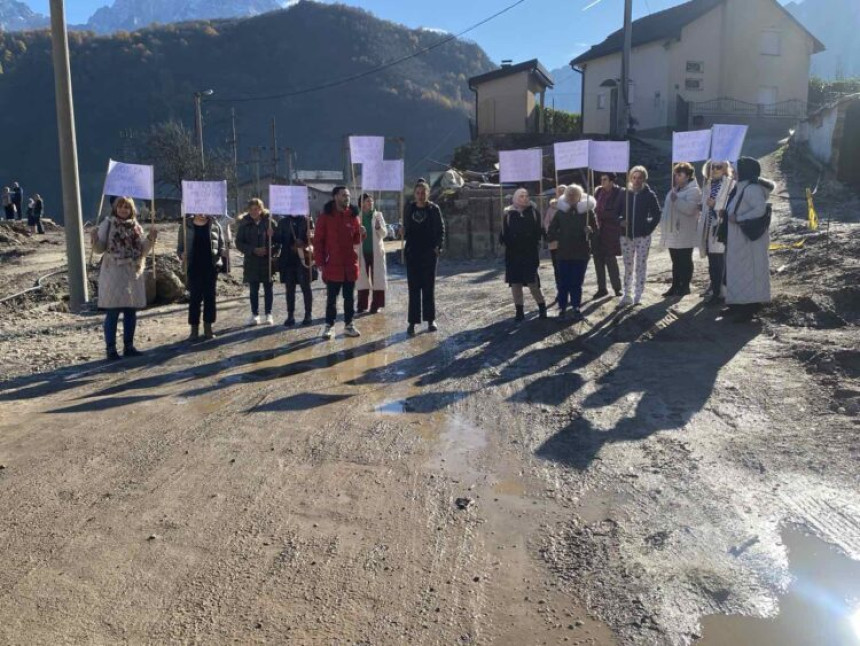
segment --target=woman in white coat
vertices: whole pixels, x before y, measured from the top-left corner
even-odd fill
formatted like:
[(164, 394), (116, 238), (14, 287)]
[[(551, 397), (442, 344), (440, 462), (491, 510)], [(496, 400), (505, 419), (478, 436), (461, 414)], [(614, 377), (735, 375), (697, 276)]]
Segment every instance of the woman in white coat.
[(769, 217), (768, 198), (776, 186), (770, 180), (760, 177), (761, 167), (757, 159), (742, 157), (737, 164), (737, 183), (733, 190), (727, 206), (726, 281), (726, 303), (734, 313), (736, 322), (748, 321), (753, 316), (760, 305), (771, 300), (769, 257)]
[[(359, 260), (359, 275), (357, 283), (358, 296), (357, 313), (366, 312), (370, 300), (370, 313), (374, 314), (385, 307), (385, 293), (387, 284), (386, 257), (384, 245), (387, 229), (383, 214), (374, 208), (374, 201), (371, 195), (364, 193), (361, 197), (361, 216), (362, 224), (369, 233), (361, 244), (357, 245), (356, 249)], [(370, 298), (371, 289), (373, 293), (371, 302)]]
[(677, 296), (682, 297), (690, 293), (690, 284), (693, 274), (693, 252), (697, 245), (697, 222), (701, 199), (701, 191), (696, 180), (694, 167), (686, 161), (675, 165), (673, 172), (673, 187), (667, 195), (661, 220), (661, 244), (669, 250), (672, 262), (672, 284), (668, 291), (664, 292), (663, 297)]
[(728, 161), (710, 160), (704, 166), (702, 170), (703, 181), (702, 202), (697, 231), (697, 238), (700, 257), (708, 260), (710, 284), (704, 295), (706, 305), (716, 305), (725, 299), (724, 279), (725, 275), (725, 244), (719, 235), (721, 219), (724, 216), (730, 193), (734, 186), (734, 176), (732, 167)]

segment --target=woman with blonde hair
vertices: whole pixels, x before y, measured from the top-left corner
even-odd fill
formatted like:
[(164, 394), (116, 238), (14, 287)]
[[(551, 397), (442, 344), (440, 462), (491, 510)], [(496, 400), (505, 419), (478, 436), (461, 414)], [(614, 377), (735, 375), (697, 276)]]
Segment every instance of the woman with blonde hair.
[(104, 330), (107, 359), (112, 360), (120, 359), (116, 347), (116, 338), (119, 316), (123, 314), (123, 356), (130, 357), (143, 354), (133, 346), (137, 320), (136, 311), (145, 308), (147, 303), (145, 285), (143, 274), (146, 257), (157, 237), (157, 230), (153, 226), (146, 237), (137, 219), (137, 209), (131, 197), (120, 197), (114, 201), (111, 213), (91, 234), (92, 249), (96, 253), (103, 254), (98, 277), (98, 307), (106, 311)]
[(725, 239), (720, 239), (721, 224), (730, 195), (735, 183), (733, 170), (729, 161), (709, 160), (703, 167), (702, 174), (704, 182), (697, 231), (697, 238), (700, 256), (708, 259), (710, 284), (704, 295), (706, 305), (717, 305), (725, 296), (724, 278), (725, 274)]
[(594, 211), (596, 204), (595, 198), (585, 194), (582, 187), (574, 184), (567, 187), (564, 197), (558, 201), (558, 209), (550, 225), (548, 235), (549, 240), (557, 243), (557, 253), (559, 284), (558, 304), (559, 308), (559, 318), (565, 318), (568, 305), (571, 307), (573, 319), (578, 321), (583, 319), (580, 309), (582, 301), (582, 289), (591, 253), (591, 238), (597, 227), (596, 217)]
[(262, 284), (264, 290), (265, 324), (273, 325), (272, 311), (273, 303), (273, 280), (272, 259), (275, 254), (272, 242), (274, 226), (271, 214), (266, 208), (262, 200), (258, 198), (253, 198), (247, 202), (247, 212), (240, 217), (236, 239), (236, 247), (244, 255), (243, 270), (243, 282), (248, 284), (251, 313), (247, 325), (259, 325), (261, 321), (259, 310), (259, 289)]
[(661, 210), (657, 196), (647, 183), (649, 173), (644, 166), (635, 166), (630, 170), (628, 186), (625, 192), (625, 205), (624, 218), (621, 222), (623, 231), (621, 239), (621, 247), (624, 264), (623, 295), (619, 306), (639, 305), (646, 281), (648, 259), (652, 236), (661, 219)]

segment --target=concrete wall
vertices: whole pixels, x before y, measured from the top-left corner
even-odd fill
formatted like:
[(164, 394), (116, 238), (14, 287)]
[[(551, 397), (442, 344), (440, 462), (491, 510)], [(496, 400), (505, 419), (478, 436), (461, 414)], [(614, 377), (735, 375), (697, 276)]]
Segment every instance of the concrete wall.
[[(583, 132), (591, 134), (610, 134), (611, 98), (611, 88), (605, 87), (600, 87), (604, 81), (618, 79), (621, 73), (621, 54), (617, 54), (596, 59), (585, 64)], [(603, 97), (603, 108), (597, 107), (601, 96)]]
[(478, 86), (477, 90), (478, 112), (477, 116), (479, 134), (516, 133), (526, 132), (526, 121), (529, 114), (528, 101), (528, 89), (529, 75), (527, 71), (489, 81)]

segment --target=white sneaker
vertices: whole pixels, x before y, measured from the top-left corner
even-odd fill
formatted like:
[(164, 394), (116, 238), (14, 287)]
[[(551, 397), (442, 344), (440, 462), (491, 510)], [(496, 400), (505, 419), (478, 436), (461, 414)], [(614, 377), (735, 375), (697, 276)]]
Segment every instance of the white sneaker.
[(247, 322), (247, 326), (256, 326), (260, 324), (260, 316), (258, 315), (253, 315), (253, 314), (248, 318)]
[(265, 324), (268, 325), (272, 325), (274, 324), (273, 315), (270, 313), (265, 315)]
[(620, 306), (618, 307), (627, 307), (633, 304), (633, 302), (629, 295), (624, 295), (619, 301), (618, 305)]
[(334, 336), (333, 326), (325, 325), (321, 333), (321, 338), (326, 339), (330, 339)]
[(361, 336), (360, 331), (356, 328), (354, 324), (350, 324), (344, 328), (344, 334), (349, 337), (357, 337)]
[(634, 297), (633, 301), (633, 305), (636, 306), (640, 305), (642, 296), (640, 295), (638, 295)]

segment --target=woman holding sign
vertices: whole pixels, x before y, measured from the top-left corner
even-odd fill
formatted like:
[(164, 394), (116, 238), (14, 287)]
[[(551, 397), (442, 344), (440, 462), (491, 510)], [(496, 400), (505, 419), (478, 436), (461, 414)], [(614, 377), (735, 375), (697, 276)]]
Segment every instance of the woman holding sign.
[[(661, 218), (661, 210), (657, 196), (647, 183), (648, 173), (644, 166), (635, 166), (629, 173), (630, 181), (625, 196), (626, 202), (624, 216), (621, 221), (623, 232), (621, 243), (624, 266), (624, 292), (619, 306), (639, 305), (643, 294), (647, 272), (647, 262), (650, 251), (651, 237)], [(634, 270), (635, 272), (635, 292), (634, 289)]]
[[(216, 320), (216, 285), (218, 272), (223, 263), (224, 237), (220, 226), (213, 217), (198, 214), (186, 219), (186, 230), (184, 236), (179, 236), (177, 254), (184, 264), (187, 260), (189, 297), (189, 311), (188, 322), (190, 326), (190, 334), (188, 340), (192, 342), (199, 340), (199, 332), (202, 303), (203, 311), (204, 339), (211, 339), (215, 336), (212, 327)], [(186, 258), (185, 240), (188, 247)]]
[(615, 173), (605, 172), (600, 174), (600, 185), (595, 191), (597, 232), (592, 244), (598, 288), (593, 298), (598, 299), (608, 296), (606, 276), (608, 272), (610, 282), (616, 296), (621, 296), (621, 282), (617, 256), (621, 255), (620, 239), (622, 234), (620, 222), (624, 216), (624, 191), (616, 184), (617, 178)]
[(274, 254), (272, 242), (274, 230), (271, 213), (266, 209), (262, 200), (258, 198), (252, 198), (247, 204), (247, 213), (240, 216), (236, 242), (237, 249), (244, 255), (243, 272), (243, 282), (249, 284), (249, 294), (251, 309), (248, 325), (258, 325), (262, 322), (259, 313), (259, 289), (262, 284), (264, 290), (265, 324), (269, 325), (273, 324), (272, 310), (273, 302), (273, 290), (272, 259)]
[(133, 346), (137, 319), (136, 310), (145, 308), (147, 303), (143, 273), (146, 257), (157, 237), (157, 231), (153, 226), (146, 237), (137, 219), (137, 212), (133, 199), (120, 196), (113, 204), (111, 213), (98, 227), (93, 229), (91, 239), (93, 252), (103, 254), (100, 266), (98, 282), (98, 307), (106, 311), (104, 330), (107, 359), (112, 360), (120, 359), (116, 347), (116, 337), (119, 315), (123, 314), (123, 330), (124, 356), (131, 357), (143, 354)]
[[(540, 262), (539, 254), (543, 233), (542, 220), (537, 206), (531, 201), (527, 190), (521, 187), (513, 194), (513, 203), (505, 209), (499, 241), (505, 248), (505, 280), (511, 287), (515, 309), (515, 321), (521, 321), (525, 319), (523, 287), (528, 287), (539, 308), (539, 317), (543, 319), (547, 318), (547, 308), (541, 289), (538, 269)], [(559, 303), (562, 295), (560, 286)]]
[(362, 242), (358, 255), (360, 268), (357, 286), (358, 294), (357, 313), (367, 312), (371, 289), (373, 293), (370, 305), (370, 314), (376, 314), (381, 309), (385, 307), (385, 292), (387, 283), (386, 260), (384, 241), (386, 234), (386, 224), (382, 213), (374, 209), (374, 199), (367, 193), (363, 193), (361, 197), (361, 213), (362, 225), (368, 233)]
[(274, 240), (281, 251), (278, 262), (281, 282), (285, 284), (286, 292), (287, 319), (283, 322), (285, 327), (295, 326), (296, 286), (300, 286), (303, 295), (304, 313), (302, 325), (307, 326), (312, 322), (312, 296), (311, 281), (316, 270), (312, 258), (313, 248), (309, 245), (313, 235), (313, 226), (310, 217), (298, 215), (284, 215), (278, 223)]
[(591, 253), (591, 239), (597, 225), (593, 209), (596, 203), (594, 198), (584, 194), (583, 188), (575, 184), (567, 187), (564, 198), (558, 201), (558, 209), (549, 228), (548, 236), (550, 241), (558, 242), (557, 255), (559, 279), (559, 294), (558, 298), (559, 318), (565, 319), (567, 306), (571, 306), (573, 319), (578, 321), (583, 319), (580, 309), (582, 300), (582, 289)]
[(672, 283), (668, 291), (664, 292), (663, 297), (675, 296), (682, 297), (690, 294), (690, 284), (693, 274), (693, 251), (697, 244), (697, 223), (702, 194), (695, 177), (695, 168), (685, 161), (675, 165), (673, 172), (673, 186), (666, 198), (662, 220), (661, 237), (661, 244), (669, 250), (672, 263)]
[(708, 290), (704, 293), (706, 305), (715, 305), (725, 298), (724, 278), (725, 272), (725, 239), (720, 239), (720, 223), (726, 208), (729, 196), (734, 185), (733, 171), (729, 161), (711, 160), (705, 164), (702, 171), (704, 187), (697, 232), (697, 238), (700, 256), (708, 259), (710, 283)]

